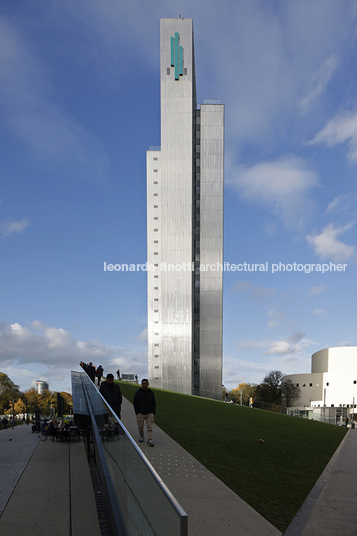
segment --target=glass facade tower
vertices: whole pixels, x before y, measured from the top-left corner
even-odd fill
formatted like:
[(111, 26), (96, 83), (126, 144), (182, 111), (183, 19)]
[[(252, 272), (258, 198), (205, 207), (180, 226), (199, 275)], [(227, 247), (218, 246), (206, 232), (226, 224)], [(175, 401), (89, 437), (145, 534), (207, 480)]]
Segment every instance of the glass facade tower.
[(222, 319), (223, 253), (223, 171), (224, 149), (224, 106), (217, 100), (206, 100), (198, 107), (196, 101), (193, 25), (192, 19), (161, 19), (161, 59), (160, 63), (161, 81), (161, 147), (147, 151), (147, 224), (148, 258), (148, 343), (149, 379), (151, 386), (189, 394), (221, 399), (222, 375)]

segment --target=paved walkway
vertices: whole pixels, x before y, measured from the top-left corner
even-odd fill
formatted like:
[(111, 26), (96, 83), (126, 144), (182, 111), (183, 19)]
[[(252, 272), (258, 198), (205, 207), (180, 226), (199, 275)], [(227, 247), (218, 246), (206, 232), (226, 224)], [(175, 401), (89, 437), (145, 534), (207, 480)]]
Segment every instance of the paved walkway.
[(4, 430), (0, 430), (0, 480), (1, 484), (0, 489), (0, 516), (1, 516), (10, 497), (12, 492), (25, 468), (32, 454), (38, 445), (40, 438), (40, 434), (31, 434), (31, 425), (21, 425), (16, 427), (12, 431), (11, 427)]
[(332, 458), (287, 530), (283, 536), (350, 536), (357, 535), (357, 429), (350, 429)]
[(0, 454), (1, 500), (2, 508), (0, 520), (0, 534), (6, 536), (73, 536), (101, 536), (92, 482), (83, 442), (66, 442), (40, 441), (40, 434), (31, 434), (31, 426), (22, 425), (9, 430), (0, 430)]
[[(144, 443), (138, 444), (141, 449), (185, 511), (188, 515), (189, 536), (216, 536), (221, 534), (227, 536), (279, 536), (281, 533), (258, 513), (165, 433), (155, 425), (153, 435), (154, 448), (150, 448)], [(123, 398), (122, 413), (122, 422), (134, 439), (138, 440), (138, 434), (135, 414), (131, 403)]]
[[(83, 442), (60, 443), (51, 441), (41, 442), (38, 434), (31, 434), (31, 426), (22, 426), (0, 431), (0, 533), (9, 536), (40, 536), (50, 534), (54, 536), (101, 536), (94, 494)], [(214, 536), (218, 534), (246, 536), (281, 535), (279, 531), (270, 524), (160, 429), (154, 426), (154, 448), (150, 448), (145, 444), (139, 444), (141, 449), (189, 516), (189, 536)], [(284, 535), (289, 536), (357, 536), (357, 514), (355, 506), (357, 499), (357, 430), (350, 430)], [(134, 412), (131, 404), (124, 399), (122, 410), (122, 419), (129, 432), (137, 440), (137, 430)]]

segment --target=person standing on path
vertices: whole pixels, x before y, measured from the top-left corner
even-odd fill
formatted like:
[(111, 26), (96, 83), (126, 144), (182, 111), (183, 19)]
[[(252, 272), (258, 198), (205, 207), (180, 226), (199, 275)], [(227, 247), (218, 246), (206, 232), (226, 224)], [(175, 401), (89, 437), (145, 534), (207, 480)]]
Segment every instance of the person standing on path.
[(96, 370), (92, 363), (93, 362), (90, 362), (87, 367), (86, 370), (86, 372), (93, 383), (95, 383), (95, 376)]
[(101, 379), (103, 375), (103, 369), (102, 365), (99, 365), (96, 371), (97, 385), (99, 388), (101, 381)]
[(100, 386), (99, 391), (102, 395), (106, 401), (120, 419), (121, 417), (121, 412), (122, 396), (120, 386), (114, 382), (114, 378), (113, 374), (109, 373), (107, 377), (106, 381), (102, 382)]
[(146, 444), (152, 448), (154, 445), (152, 441), (152, 433), (154, 421), (154, 416), (156, 412), (156, 402), (154, 392), (148, 387), (149, 383), (148, 379), (142, 379), (141, 386), (136, 392), (134, 396), (134, 408), (137, 420), (139, 435), (139, 442), (144, 442), (144, 423), (146, 420), (147, 434), (148, 439)]

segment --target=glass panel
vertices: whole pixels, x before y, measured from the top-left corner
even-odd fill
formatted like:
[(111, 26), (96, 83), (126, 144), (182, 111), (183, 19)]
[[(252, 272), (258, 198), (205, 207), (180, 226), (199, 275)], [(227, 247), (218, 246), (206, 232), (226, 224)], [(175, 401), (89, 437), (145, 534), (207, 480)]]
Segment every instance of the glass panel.
[(102, 443), (111, 478), (116, 492), (129, 536), (178, 536), (187, 536), (187, 515), (173, 496), (113, 411), (105, 403), (104, 399), (85, 373), (79, 373), (83, 385), (95, 415), (98, 430)]

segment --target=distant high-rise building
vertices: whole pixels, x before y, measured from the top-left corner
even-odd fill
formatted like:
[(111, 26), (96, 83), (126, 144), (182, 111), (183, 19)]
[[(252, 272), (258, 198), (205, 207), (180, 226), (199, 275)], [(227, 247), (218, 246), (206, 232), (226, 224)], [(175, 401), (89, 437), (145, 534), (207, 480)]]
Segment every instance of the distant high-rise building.
[(49, 383), (45, 381), (38, 381), (36, 382), (37, 386), (37, 390), (38, 394), (43, 394), (43, 391), (49, 389)]
[(191, 394), (220, 399), (222, 391), (222, 328), (223, 246), (223, 179), (224, 157), (224, 105), (218, 100), (206, 100), (198, 107), (196, 102), (193, 19), (161, 19), (161, 147), (152, 147), (147, 153), (147, 224), (148, 258), (148, 342), (149, 377), (151, 386)]

